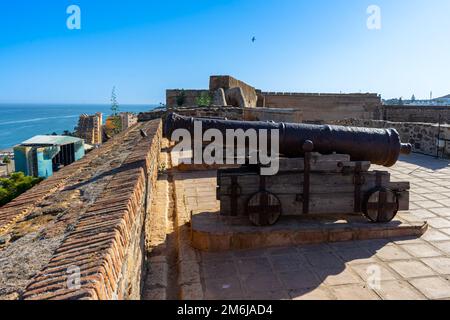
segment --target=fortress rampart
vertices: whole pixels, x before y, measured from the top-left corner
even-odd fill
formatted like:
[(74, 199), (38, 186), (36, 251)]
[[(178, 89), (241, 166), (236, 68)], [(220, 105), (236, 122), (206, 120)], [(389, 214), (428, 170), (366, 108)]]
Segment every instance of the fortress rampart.
[[(0, 264), (3, 271), (0, 275), (0, 297), (30, 299), (140, 299), (145, 272), (144, 223), (149, 212), (158, 171), (158, 161), (161, 148), (161, 120), (156, 120), (139, 124), (122, 133), (89, 154), (83, 159), (63, 169), (53, 176), (0, 209), (0, 237), (8, 239), (1, 252), (7, 260)], [(148, 137), (142, 137), (140, 129), (147, 133)]]

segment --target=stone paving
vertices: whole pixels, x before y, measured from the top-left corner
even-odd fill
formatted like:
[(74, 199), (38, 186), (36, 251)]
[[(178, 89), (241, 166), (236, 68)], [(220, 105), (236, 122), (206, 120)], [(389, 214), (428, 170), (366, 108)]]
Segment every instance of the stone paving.
[[(206, 299), (297, 299), (301, 300), (314, 299), (349, 300), (374, 299), (394, 300), (450, 299), (450, 162), (419, 155), (413, 155), (400, 161), (395, 167), (390, 169), (394, 181), (411, 181), (411, 214), (405, 216), (412, 221), (428, 221), (430, 229), (422, 238), (408, 239), (373, 240), (304, 246), (300, 246), (220, 253), (197, 253), (200, 269), (203, 294)], [(177, 174), (175, 178), (183, 187), (176, 188), (177, 198), (184, 196), (187, 208), (195, 214), (206, 211), (215, 212), (219, 208), (215, 196), (215, 178), (214, 171)]]

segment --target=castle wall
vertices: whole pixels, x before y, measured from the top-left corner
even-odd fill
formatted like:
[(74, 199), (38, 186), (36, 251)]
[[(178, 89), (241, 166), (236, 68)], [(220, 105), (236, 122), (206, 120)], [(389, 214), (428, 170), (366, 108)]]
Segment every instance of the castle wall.
[(420, 153), (432, 156), (437, 156), (437, 138), (440, 137), (443, 148), (439, 153), (439, 155), (450, 159), (450, 125), (439, 125), (432, 123), (395, 122), (357, 119), (347, 119), (345, 120), (334, 121), (332, 124), (348, 126), (375, 128), (395, 128), (399, 133), (403, 142), (412, 144), (414, 152)]
[(180, 97), (184, 92), (184, 103), (181, 105), (184, 107), (193, 107), (197, 106), (197, 99), (204, 93), (210, 94), (210, 90), (188, 90), (172, 89), (168, 89), (170, 90), (166, 90), (166, 103), (167, 107), (172, 108), (179, 107), (179, 106), (177, 102), (178, 97)]
[(249, 121), (271, 121), (278, 122), (297, 123), (301, 123), (303, 120), (303, 113), (301, 110), (293, 109), (285, 109), (255, 108), (244, 108), (244, 120)]
[(417, 122), (438, 123), (440, 118), (441, 123), (445, 123), (450, 124), (450, 106), (412, 106), (390, 105), (384, 105), (383, 108), (383, 119), (388, 121), (397, 122)]
[(265, 102), (265, 106), (269, 108), (289, 108), (302, 110), (304, 122), (324, 122), (349, 118), (373, 119), (377, 120), (381, 119), (381, 98), (376, 94), (318, 94), (296, 93), (286, 93), (262, 92)]
[(166, 105), (170, 108), (180, 107), (177, 100), (184, 92), (184, 102), (182, 107), (197, 107), (197, 99), (203, 94), (209, 94), (213, 98), (216, 91), (220, 89), (223, 89), (227, 98), (227, 104), (236, 107), (256, 107), (258, 102), (258, 96), (255, 88), (245, 83), (230, 76), (211, 76), (209, 90), (188, 90), (172, 89), (166, 90)]
[[(178, 114), (185, 116), (194, 117), (202, 117), (207, 118), (211, 117), (216, 118), (221, 118), (231, 120), (242, 120), (243, 118), (244, 109), (235, 107), (227, 107), (229, 106), (218, 107), (212, 106), (214, 107), (206, 107), (184, 108), (176, 108), (174, 111)], [(141, 122), (149, 121), (166, 117), (167, 112), (164, 110), (154, 110), (156, 111), (143, 112), (138, 115), (138, 121)]]
[[(253, 108), (257, 106), (257, 102), (258, 98), (257, 93), (255, 88), (249, 85), (242, 81), (236, 79), (230, 76), (210, 76), (210, 91), (213, 92), (221, 88), (226, 91), (233, 88), (239, 88), (241, 89), (246, 103), (246, 107)], [(232, 103), (228, 103), (229, 105), (238, 106)]]

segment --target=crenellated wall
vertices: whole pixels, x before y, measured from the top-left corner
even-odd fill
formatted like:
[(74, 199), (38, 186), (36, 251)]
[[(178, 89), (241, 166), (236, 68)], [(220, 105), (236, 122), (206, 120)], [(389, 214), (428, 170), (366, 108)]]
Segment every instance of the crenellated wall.
[(270, 108), (289, 108), (303, 110), (303, 119), (307, 122), (324, 122), (336, 120), (341, 120), (347, 118), (356, 118), (377, 120), (381, 119), (381, 98), (376, 94), (323, 94), (301, 93), (291, 93), (261, 92), (265, 100), (265, 107)]
[(209, 90), (167, 90), (166, 95), (166, 104), (168, 108), (173, 108), (177, 107), (177, 98), (184, 92), (185, 97), (183, 107), (195, 107), (197, 98), (203, 93), (208, 93), (212, 98), (217, 96), (218, 100), (226, 103), (215, 103), (219, 106), (226, 105), (243, 108), (291, 109), (300, 110), (303, 115), (302, 117), (305, 122), (324, 122), (349, 118), (356, 118), (378, 120), (382, 120), (382, 105), (380, 96), (372, 93), (358, 94), (331, 94), (309, 93), (264, 92), (230, 76), (222, 75), (224, 76), (211, 76), (210, 81)]

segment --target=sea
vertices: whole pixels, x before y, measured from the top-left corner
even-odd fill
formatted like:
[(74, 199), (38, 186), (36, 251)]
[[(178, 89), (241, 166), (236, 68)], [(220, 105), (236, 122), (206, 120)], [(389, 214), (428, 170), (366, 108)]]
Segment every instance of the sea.
[[(80, 105), (72, 104), (0, 104), (0, 150), (7, 150), (36, 135), (46, 135), (55, 133), (61, 134), (66, 130), (73, 132), (78, 123), (78, 119), (81, 114), (95, 114), (97, 111), (103, 113), (104, 119), (111, 114), (111, 105), (87, 104)], [(119, 105), (119, 112), (132, 112), (136, 113), (148, 111), (155, 109), (157, 105)]]

